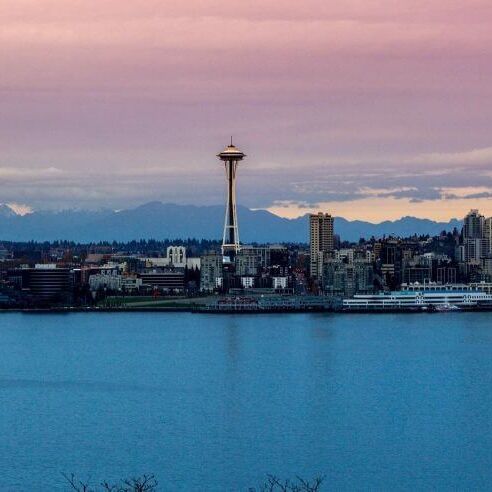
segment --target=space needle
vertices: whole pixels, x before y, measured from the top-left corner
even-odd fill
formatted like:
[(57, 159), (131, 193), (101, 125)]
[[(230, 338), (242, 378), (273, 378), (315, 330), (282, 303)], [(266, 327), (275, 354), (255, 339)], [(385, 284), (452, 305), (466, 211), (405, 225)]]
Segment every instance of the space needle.
[(226, 174), (227, 188), (227, 195), (224, 227), (222, 249), (222, 254), (225, 260), (232, 260), (240, 249), (238, 223), (236, 205), (236, 178), (238, 163), (246, 156), (237, 147), (233, 145), (231, 136), (231, 143), (221, 152), (217, 156), (220, 160), (224, 162)]

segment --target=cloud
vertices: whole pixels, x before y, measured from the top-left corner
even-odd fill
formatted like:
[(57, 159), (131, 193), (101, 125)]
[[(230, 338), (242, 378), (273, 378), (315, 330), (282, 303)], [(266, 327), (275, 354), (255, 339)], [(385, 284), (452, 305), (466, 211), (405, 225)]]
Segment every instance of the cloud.
[(63, 174), (62, 170), (54, 167), (42, 168), (24, 168), (4, 167), (0, 167), (0, 180), (17, 180), (34, 179), (46, 177), (51, 178), (55, 178)]
[(320, 204), (312, 202), (311, 203), (303, 201), (287, 200), (276, 200), (272, 203), (272, 207), (286, 208), (305, 209), (313, 209), (318, 207)]
[(485, 147), (487, 148), (474, 149), (462, 152), (446, 153), (434, 153), (422, 154), (413, 158), (408, 161), (412, 162), (431, 165), (452, 165), (483, 164), (492, 165), (492, 147)]
[[(419, 203), (439, 201), (483, 199), (492, 192), (492, 179), (482, 167), (464, 169), (460, 167), (443, 168), (440, 172), (428, 172), (425, 168), (408, 172), (394, 172), (392, 165), (381, 165), (368, 172), (356, 172), (357, 166), (353, 165), (323, 176), (323, 169), (312, 168), (309, 173), (312, 179), (299, 180), (304, 169), (287, 169), (283, 170), (249, 167), (246, 161), (239, 171), (238, 182), (238, 199), (241, 204), (256, 208), (275, 206), (302, 209), (312, 209), (321, 203), (362, 203), (369, 199), (397, 200)], [(50, 208), (78, 206), (89, 208), (109, 207), (120, 208), (153, 200), (173, 201), (178, 203), (209, 204), (221, 203), (224, 198), (224, 179), (223, 170), (214, 159), (211, 163), (197, 168), (191, 176), (186, 168), (174, 163), (158, 165), (134, 166), (116, 170), (96, 169), (81, 165), (77, 171), (61, 170), (57, 168), (20, 168), (6, 167), (0, 168), (0, 196), (3, 201), (26, 203), (37, 208)]]

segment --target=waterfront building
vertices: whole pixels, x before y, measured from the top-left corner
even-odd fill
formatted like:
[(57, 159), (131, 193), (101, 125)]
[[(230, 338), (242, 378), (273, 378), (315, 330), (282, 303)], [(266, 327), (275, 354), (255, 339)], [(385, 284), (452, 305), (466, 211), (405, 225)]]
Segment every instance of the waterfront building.
[[(285, 246), (277, 245), (272, 245), (256, 247), (248, 245), (242, 245), (234, 259), (234, 264), (235, 268), (233, 272), (228, 273), (227, 284), (229, 288), (233, 288), (239, 285), (238, 279), (245, 277), (255, 277), (255, 286), (260, 287), (271, 284), (269, 278), (272, 276), (288, 276), (290, 272), (289, 259), (289, 252)], [(228, 270), (230, 265), (226, 264)]]
[(35, 301), (50, 302), (69, 302), (71, 298), (73, 289), (73, 273), (71, 269), (67, 268), (57, 268), (56, 264), (36, 264), (34, 268), (27, 268), (15, 269), (8, 272), (8, 277), (10, 281), (21, 289), (28, 292), (32, 296)]
[(478, 290), (471, 287), (470, 285), (462, 283), (453, 283), (441, 284), (434, 282), (428, 282), (423, 284), (417, 282), (410, 284), (402, 284), (401, 289), (403, 291), (410, 291), (414, 292), (427, 291), (455, 291), (474, 290)]
[(145, 286), (155, 289), (167, 292), (183, 292), (185, 285), (184, 271), (159, 271), (155, 270), (153, 271), (139, 274), (142, 283), (142, 287)]
[(394, 285), (398, 283), (395, 279), (396, 275), (395, 274), (396, 271), (395, 264), (381, 264), (380, 268), (381, 274), (383, 281), (385, 287), (388, 286)]
[(317, 214), (311, 214), (309, 218), (310, 232), (310, 274), (312, 278), (319, 279), (321, 272), (321, 268), (324, 260), (327, 256), (332, 254), (334, 249), (334, 218), (329, 214), (320, 212)]
[(470, 283), (468, 286), (470, 289), (482, 291), (487, 293), (488, 294), (492, 294), (492, 280), (487, 282), (483, 281), (476, 283)]
[(357, 293), (368, 293), (373, 292), (374, 278), (374, 273), (372, 264), (362, 260), (356, 260), (352, 263), (348, 263), (339, 260), (331, 259), (324, 262), (322, 270), (322, 284), (323, 292), (328, 295), (344, 297), (351, 297)]
[(333, 259), (328, 259), (323, 262), (321, 279), (323, 292), (333, 296), (350, 297), (348, 282), (347, 275), (347, 265), (341, 261)]
[(288, 277), (272, 277), (272, 286), (274, 290), (284, 290), (288, 288)]
[(223, 256), (216, 253), (209, 253), (201, 257), (200, 280), (200, 290), (206, 292), (211, 292), (217, 289), (221, 289), (223, 286)]
[(238, 295), (222, 297), (217, 296), (203, 307), (203, 311), (230, 312), (283, 311), (281, 312), (296, 311), (324, 311), (339, 307), (340, 303), (333, 299), (325, 296), (310, 296), (304, 295), (300, 296), (292, 295), (274, 295), (270, 294), (260, 295), (251, 295)]
[(466, 289), (459, 290), (440, 288), (432, 289), (414, 288), (406, 290), (367, 295), (356, 295), (351, 299), (343, 299), (343, 308), (347, 310), (416, 310), (439, 306), (453, 308), (492, 308), (492, 294), (488, 294), (482, 291)]
[(422, 264), (419, 260), (415, 261), (404, 262), (403, 268), (402, 281), (405, 283), (412, 283), (416, 282), (423, 283), (431, 281), (432, 277), (432, 269), (430, 264)]
[(436, 268), (436, 281), (440, 284), (452, 284), (456, 283), (457, 279), (457, 270), (455, 267), (445, 266), (441, 266)]
[(355, 278), (354, 279), (354, 294), (360, 293), (361, 294), (368, 294), (374, 292), (374, 271), (372, 263), (364, 260), (356, 260), (353, 265), (354, 267)]
[(100, 273), (89, 276), (89, 286), (91, 291), (97, 291), (101, 289), (107, 289), (107, 290), (131, 292), (138, 291), (142, 284), (142, 278), (121, 275), (116, 270), (111, 273)]
[(241, 279), (241, 284), (242, 288), (247, 289), (252, 289), (254, 286), (255, 282), (255, 278), (250, 276), (242, 276)]
[(492, 280), (492, 254), (488, 254), (488, 255), (482, 258), (481, 259), (481, 270), (482, 280), (487, 282), (491, 282)]

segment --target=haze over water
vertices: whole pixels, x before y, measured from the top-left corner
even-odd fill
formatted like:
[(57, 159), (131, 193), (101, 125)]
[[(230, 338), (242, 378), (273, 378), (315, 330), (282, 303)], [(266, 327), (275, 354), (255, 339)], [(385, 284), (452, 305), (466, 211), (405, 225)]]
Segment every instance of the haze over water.
[(0, 335), (0, 489), (5, 490), (63, 490), (62, 471), (98, 481), (145, 473), (156, 473), (163, 490), (245, 490), (260, 483), (266, 472), (286, 476), (326, 474), (327, 490), (491, 489), (492, 485), (492, 357), (492, 330), (488, 313), (417, 315), (250, 315), (233, 316), (151, 313), (36, 315), (14, 313), (1, 316)]

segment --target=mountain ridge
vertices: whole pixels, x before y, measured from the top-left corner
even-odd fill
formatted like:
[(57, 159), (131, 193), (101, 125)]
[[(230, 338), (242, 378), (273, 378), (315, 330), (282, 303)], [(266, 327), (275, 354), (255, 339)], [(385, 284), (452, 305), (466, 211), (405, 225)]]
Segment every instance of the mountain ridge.
[[(79, 209), (72, 209), (57, 211), (36, 211), (23, 215), (12, 213), (0, 214), (0, 240), (21, 241), (35, 241), (70, 240), (81, 242), (110, 241), (129, 241), (135, 239), (220, 239), (223, 227), (224, 205), (182, 205), (152, 201), (133, 208), (116, 211), (105, 209), (94, 211)], [(308, 214), (295, 219), (283, 218), (263, 209), (253, 210), (238, 205), (238, 217), (242, 242), (274, 243), (279, 242), (308, 242)], [(374, 223), (358, 220), (350, 221), (341, 217), (335, 217), (335, 231), (343, 240), (357, 241), (362, 237), (366, 238), (393, 235), (397, 236), (426, 235), (435, 235), (444, 230), (450, 231), (455, 227), (461, 227), (461, 221), (453, 219), (446, 223), (406, 216), (394, 221), (387, 220), (380, 223)]]

